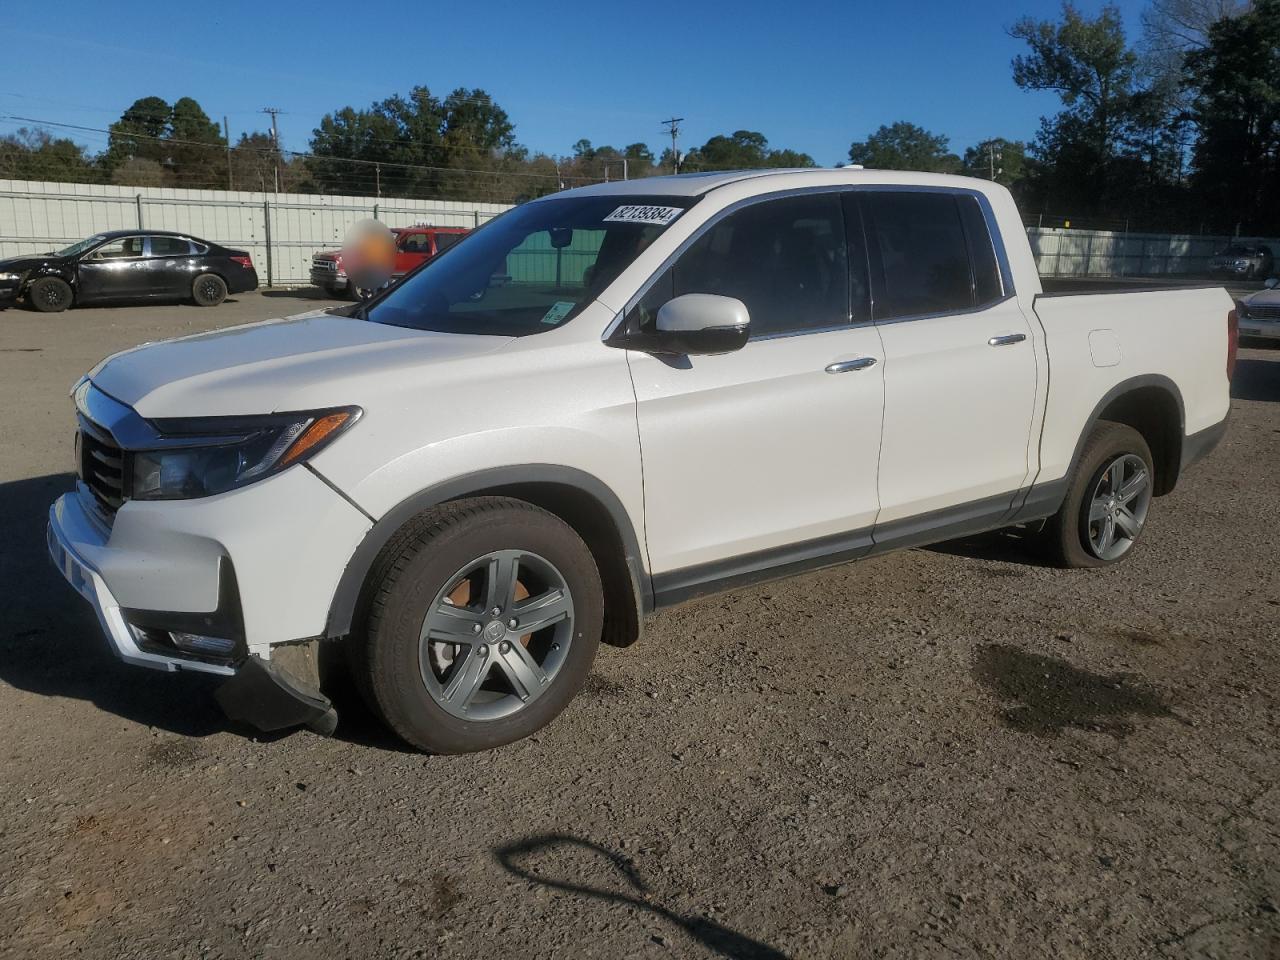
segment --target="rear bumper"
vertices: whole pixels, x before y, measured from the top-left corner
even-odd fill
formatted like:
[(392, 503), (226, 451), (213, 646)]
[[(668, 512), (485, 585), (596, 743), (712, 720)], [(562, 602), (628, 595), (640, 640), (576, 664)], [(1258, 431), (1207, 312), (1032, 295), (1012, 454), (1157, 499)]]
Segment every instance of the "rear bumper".
[(1217, 424), (1185, 437), (1182, 447), (1180, 474), (1195, 463), (1209, 455), (1218, 445), (1225, 436), (1228, 428), (1229, 416)]
[(227, 279), (228, 291), (233, 294), (251, 292), (257, 289), (259, 285), (259, 279), (255, 269), (242, 269), (236, 273), (231, 273)]

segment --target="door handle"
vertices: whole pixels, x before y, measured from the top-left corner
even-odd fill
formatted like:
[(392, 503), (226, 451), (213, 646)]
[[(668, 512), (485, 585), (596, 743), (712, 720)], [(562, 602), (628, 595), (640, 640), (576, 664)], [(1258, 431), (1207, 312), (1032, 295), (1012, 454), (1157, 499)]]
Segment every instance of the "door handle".
[(870, 357), (862, 357), (854, 359), (834, 362), (829, 364), (825, 367), (825, 372), (832, 374), (841, 373), (866, 369), (873, 366), (878, 362), (876, 358)]
[(1022, 333), (1014, 333), (1010, 334), (1000, 335), (989, 338), (988, 343), (991, 346), (1001, 346), (1015, 344), (1026, 340), (1026, 335)]

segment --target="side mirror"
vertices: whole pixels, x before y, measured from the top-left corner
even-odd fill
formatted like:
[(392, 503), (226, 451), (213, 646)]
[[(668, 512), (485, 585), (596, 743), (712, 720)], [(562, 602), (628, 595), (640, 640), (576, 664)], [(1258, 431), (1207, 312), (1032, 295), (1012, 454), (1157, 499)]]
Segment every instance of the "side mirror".
[(1275, 289), (1280, 286), (1280, 277), (1276, 277), (1272, 276), (1264, 281), (1264, 289)]
[(645, 348), (652, 352), (685, 355), (706, 355), (732, 352), (742, 348), (747, 342), (750, 332), (749, 311), (741, 300), (716, 295), (693, 293), (677, 297), (664, 304), (657, 313), (655, 330)]

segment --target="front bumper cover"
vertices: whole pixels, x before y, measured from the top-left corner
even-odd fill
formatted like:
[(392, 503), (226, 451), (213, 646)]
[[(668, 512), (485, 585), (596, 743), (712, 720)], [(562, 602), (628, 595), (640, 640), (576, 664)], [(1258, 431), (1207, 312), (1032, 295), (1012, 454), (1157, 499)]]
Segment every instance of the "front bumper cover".
[(171, 613), (122, 609), (100, 573), (74, 548), (73, 543), (105, 539), (80, 508), (75, 494), (68, 494), (50, 507), (46, 538), (51, 561), (71, 586), (91, 604), (113, 652), (125, 663), (170, 672), (187, 670), (229, 677), (214, 695), (227, 716), (267, 732), (304, 724), (326, 736), (334, 731), (338, 717), (327, 697), (316, 687), (281, 666), (254, 655), (242, 658), (236, 665), (157, 651), (139, 637), (145, 634), (135, 628), (235, 631), (239, 599), (229, 562), (221, 582), (218, 608), (210, 614)]

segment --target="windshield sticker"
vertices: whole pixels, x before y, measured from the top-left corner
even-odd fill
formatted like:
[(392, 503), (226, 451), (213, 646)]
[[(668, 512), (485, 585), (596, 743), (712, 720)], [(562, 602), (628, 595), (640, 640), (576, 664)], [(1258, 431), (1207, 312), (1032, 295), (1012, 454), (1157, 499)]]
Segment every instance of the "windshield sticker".
[(668, 206), (648, 205), (624, 205), (618, 207), (614, 211), (604, 218), (603, 222), (651, 224), (661, 226), (667, 226), (683, 212), (682, 208)]
[(554, 325), (558, 324), (575, 308), (577, 304), (571, 301), (556, 301), (548, 310), (541, 319), (541, 323), (550, 325)]

